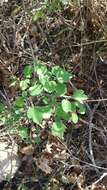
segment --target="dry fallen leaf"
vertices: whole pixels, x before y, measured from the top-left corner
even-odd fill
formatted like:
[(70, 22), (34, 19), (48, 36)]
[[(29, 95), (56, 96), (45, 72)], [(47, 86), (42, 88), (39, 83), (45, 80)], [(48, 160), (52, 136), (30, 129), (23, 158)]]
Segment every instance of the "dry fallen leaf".
[(43, 157), (41, 157), (37, 163), (38, 168), (40, 169), (47, 174), (50, 174), (52, 171), (52, 169), (49, 165), (49, 160), (47, 158)]
[(27, 146), (26, 146), (20, 149), (20, 151), (21, 153), (29, 156), (29, 155), (33, 155), (34, 151), (34, 148), (32, 144)]
[(72, 63), (75, 64), (80, 64), (81, 61), (80, 54), (77, 54), (73, 55), (72, 59)]

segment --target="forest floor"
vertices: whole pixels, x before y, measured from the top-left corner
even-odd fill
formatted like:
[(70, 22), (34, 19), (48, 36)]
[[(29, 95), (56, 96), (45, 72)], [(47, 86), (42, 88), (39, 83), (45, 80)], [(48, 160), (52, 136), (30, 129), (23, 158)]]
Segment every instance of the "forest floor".
[[(28, 0), (1, 0), (0, 5), (0, 99), (4, 104), (11, 103), (20, 92), (19, 88), (12, 88), (9, 86), (10, 82), (10, 78), (12, 75), (18, 77), (21, 81), (23, 69), (25, 65), (30, 65), (35, 58), (37, 58), (43, 61), (50, 67), (55, 65), (59, 65), (74, 75), (69, 84), (69, 89), (72, 93), (73, 88), (83, 89), (89, 98), (86, 102), (88, 109), (86, 114), (82, 116), (78, 123), (74, 126), (70, 124), (64, 136), (63, 140), (54, 137), (48, 132), (47, 125), (40, 132), (41, 141), (35, 145), (30, 142), (19, 140), (15, 135), (14, 138), (16, 139), (19, 146), (19, 154), (21, 161), (21, 165), (13, 179), (6, 181), (0, 182), (0, 190), (73, 190), (107, 190), (107, 5), (106, 0), (104, 1), (97, 0), (83, 6), (79, 1), (60, 1), (66, 3), (60, 7), (57, 1), (49, 1), (51, 5), (48, 5), (43, 16), (40, 12), (32, 16), (36, 11), (42, 7), (44, 1)], [(86, 68), (84, 68), (84, 59), (83, 54), (85, 54), (85, 60)], [(0, 126), (1, 132), (4, 126)], [(83, 12), (82, 13), (83, 7), (85, 7)], [(92, 62), (92, 67), (89, 66)]]

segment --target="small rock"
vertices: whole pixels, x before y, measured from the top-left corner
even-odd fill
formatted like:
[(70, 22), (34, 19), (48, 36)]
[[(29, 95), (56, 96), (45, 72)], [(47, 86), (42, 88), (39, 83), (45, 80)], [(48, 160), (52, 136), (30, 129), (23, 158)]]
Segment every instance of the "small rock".
[(18, 169), (20, 165), (20, 161), (17, 153), (18, 151), (18, 146), (14, 141), (12, 145), (8, 145), (8, 143), (6, 142), (0, 142), (0, 182), (4, 180), (9, 177), (10, 178), (14, 177), (14, 175)]

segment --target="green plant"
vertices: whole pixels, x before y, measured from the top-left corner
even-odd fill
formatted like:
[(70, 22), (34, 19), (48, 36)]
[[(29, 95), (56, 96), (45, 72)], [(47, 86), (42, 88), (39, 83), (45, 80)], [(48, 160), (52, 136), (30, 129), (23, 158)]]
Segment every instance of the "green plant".
[(44, 0), (43, 4), (39, 7), (41, 8), (39, 8), (34, 11), (33, 9), (33, 13), (31, 10), (30, 14), (32, 18), (33, 21), (36, 22), (42, 19), (43, 19), (47, 12), (48, 13), (54, 13), (56, 11), (61, 10), (61, 8), (69, 3), (69, 0), (54, 0), (50, 1), (48, 0)]
[(10, 124), (18, 126), (19, 134), (22, 138), (27, 138), (28, 133), (26, 127), (23, 127), (23, 123), (20, 127), (18, 122), (19, 120), (21, 124), (21, 120), (24, 119), (25, 121), (32, 122), (43, 128), (43, 121), (46, 120), (51, 120), (52, 122), (51, 126), (49, 126), (51, 131), (53, 135), (63, 138), (64, 137), (64, 133), (66, 129), (66, 122), (70, 122), (76, 124), (79, 120), (79, 118), (81, 114), (85, 114), (85, 109), (84, 102), (87, 98), (87, 96), (85, 95), (83, 90), (77, 90), (73, 92), (75, 93), (68, 95), (67, 84), (72, 77), (72, 74), (71, 74), (59, 66), (55, 66), (51, 68), (48, 68), (45, 63), (39, 60), (35, 60), (32, 65), (26, 66), (23, 73), (23, 78), (20, 82), (20, 87), (21, 91), (20, 96), (18, 96), (12, 106), (11, 115), (11, 117), (9, 114), (10, 122), (14, 124)]

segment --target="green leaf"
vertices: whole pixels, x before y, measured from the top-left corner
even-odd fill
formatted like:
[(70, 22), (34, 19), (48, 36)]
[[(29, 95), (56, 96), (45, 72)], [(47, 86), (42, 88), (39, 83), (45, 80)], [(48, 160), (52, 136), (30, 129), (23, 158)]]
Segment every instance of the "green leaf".
[(86, 109), (85, 105), (78, 102), (77, 103), (76, 105), (79, 109), (79, 113), (83, 115), (85, 114), (86, 110)]
[(20, 127), (19, 130), (19, 136), (23, 139), (27, 138), (28, 136), (28, 129), (25, 127)]
[(13, 113), (12, 118), (14, 121), (15, 122), (19, 121), (22, 117), (23, 118), (22, 112), (22, 108), (14, 107), (14, 115)]
[(0, 126), (5, 125), (6, 121), (6, 117), (4, 115), (4, 118), (1, 114), (0, 116)]
[(74, 124), (76, 124), (77, 123), (79, 118), (78, 117), (77, 113), (72, 113), (71, 119)]
[(43, 86), (44, 90), (49, 93), (51, 93), (55, 91), (56, 87), (56, 82), (54, 81), (49, 81), (45, 82), (45, 84)]
[(61, 4), (59, 0), (54, 0), (50, 2), (48, 1), (47, 5), (47, 9), (49, 12), (53, 12), (56, 11), (61, 8)]
[(16, 76), (13, 76), (9, 79), (11, 80), (10, 88), (12, 86), (13, 87), (17, 85), (17, 81), (18, 81)]
[(47, 68), (44, 64), (43, 66), (43, 63), (39, 61), (41, 63), (38, 63), (38, 61), (36, 62), (34, 62), (34, 71), (40, 76), (44, 76), (47, 72)]
[(61, 83), (68, 82), (70, 78), (72, 78), (71, 74), (66, 71), (60, 67), (58, 66), (54, 66), (52, 69), (52, 74), (56, 76), (57, 80)]
[(30, 80), (28, 79), (24, 79), (26, 80), (22, 80), (20, 83), (20, 86), (21, 90), (26, 90), (28, 87), (30, 83)]
[(58, 83), (56, 86), (56, 90), (55, 88), (56, 92), (57, 97), (58, 96), (62, 96), (66, 94), (67, 92), (67, 88), (65, 84)]
[(55, 112), (55, 116), (60, 119), (63, 119), (67, 121), (69, 120), (69, 116), (68, 113), (64, 112), (61, 105), (58, 105), (56, 108)]
[(41, 113), (38, 109), (39, 108), (29, 107), (27, 113), (27, 117), (33, 121), (34, 123), (41, 124), (43, 117)]
[(28, 96), (28, 91), (22, 91), (22, 97), (26, 99)]
[(52, 74), (56, 76), (58, 75), (56, 74), (58, 74), (60, 70), (61, 70), (63, 69), (59, 66), (55, 66), (53, 67), (52, 68)]
[(24, 98), (20, 96), (16, 98), (15, 104), (18, 108), (22, 108), (24, 105)]
[(32, 19), (35, 23), (36, 22), (43, 18), (44, 16), (44, 12), (42, 8), (37, 10), (36, 10), (32, 17)]
[(31, 96), (36, 96), (41, 94), (43, 90), (43, 88), (41, 84), (36, 84), (34, 85), (29, 88), (29, 92)]
[(39, 80), (42, 85), (46, 85), (44, 84), (50, 81), (49, 76), (45, 75), (43, 75), (39, 77)]
[(48, 106), (42, 106), (38, 108), (38, 109), (42, 115), (43, 119), (49, 119), (51, 117), (52, 113), (52, 108), (49, 104)]
[(60, 1), (63, 5), (67, 5), (69, 2), (69, 0), (60, 0)]
[(66, 113), (71, 112), (71, 104), (69, 100), (65, 99), (63, 101), (62, 99), (61, 105), (62, 103), (62, 108)]
[(34, 140), (34, 143), (39, 145), (41, 141), (41, 138), (38, 136), (36, 136)]
[(31, 78), (32, 74), (33, 71), (32, 66), (28, 65), (24, 68), (24, 76), (27, 78)]
[(85, 105), (80, 105), (79, 108), (79, 113), (83, 115), (86, 113), (86, 109)]
[(57, 122), (54, 122), (52, 126), (51, 131), (53, 135), (58, 137), (62, 139), (64, 136), (65, 128), (64, 124), (60, 121), (55, 121)]
[(0, 102), (0, 113), (2, 113), (5, 109), (5, 105)]
[(76, 112), (76, 107), (75, 102), (71, 102), (71, 112)]
[(50, 99), (48, 97), (44, 97), (42, 101), (43, 101), (44, 104), (49, 104), (50, 103)]
[(52, 96), (50, 96), (50, 101), (52, 105), (55, 105), (57, 100), (57, 98), (55, 94), (52, 94)]
[(73, 99), (77, 100), (78, 101), (82, 104), (83, 104), (83, 101), (88, 99), (87, 95), (85, 95), (83, 90), (76, 90), (73, 94)]

